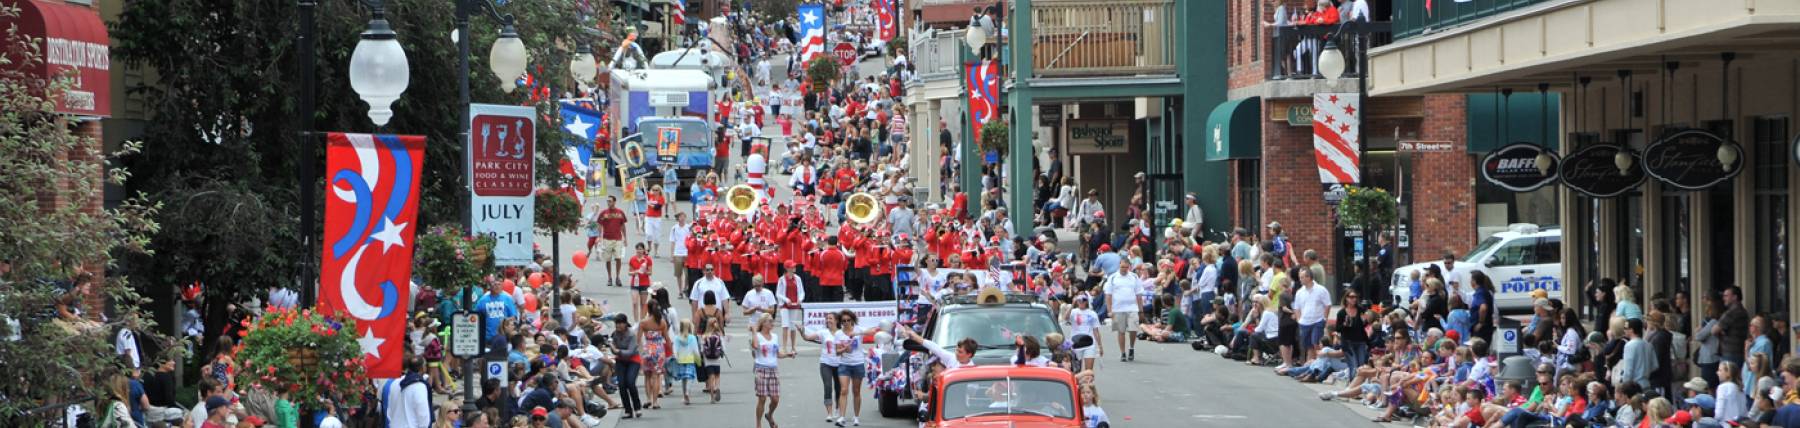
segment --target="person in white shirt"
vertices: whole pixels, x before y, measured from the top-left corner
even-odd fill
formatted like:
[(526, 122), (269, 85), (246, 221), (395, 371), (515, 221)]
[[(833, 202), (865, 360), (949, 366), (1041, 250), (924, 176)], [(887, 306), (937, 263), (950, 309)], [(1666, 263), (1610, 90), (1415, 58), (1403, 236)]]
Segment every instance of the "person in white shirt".
[(747, 291), (741, 303), (744, 315), (749, 316), (750, 321), (753, 325), (762, 317), (776, 315), (779, 302), (774, 293), (765, 288), (765, 279), (759, 274), (752, 276), (751, 280), (753, 289)]
[(690, 304), (695, 323), (701, 323), (705, 314), (715, 314), (724, 320), (729, 312), (730, 300), (730, 294), (722, 280), (716, 276), (714, 264), (707, 264), (703, 270), (703, 277), (696, 282), (689, 295)]
[(1298, 269), (1301, 286), (1294, 293), (1294, 306), (1298, 311), (1299, 336), (1298, 341), (1305, 354), (1303, 361), (1311, 361), (1316, 353), (1316, 348), (1323, 336), (1327, 313), (1331, 305), (1330, 291), (1315, 282), (1309, 269)]
[(406, 359), (404, 365), (406, 374), (402, 378), (388, 380), (382, 388), (383, 400), (385, 404), (385, 414), (389, 428), (426, 428), (430, 426), (432, 409), (429, 400), (429, 390), (422, 378), (424, 363), (422, 357), (413, 356)]
[[(674, 272), (677, 278), (677, 283), (681, 286), (683, 291), (688, 290), (689, 284), (687, 276), (688, 270), (684, 268), (688, 252), (686, 242), (691, 234), (690, 226), (687, 221), (685, 212), (676, 212), (674, 216), (675, 222), (668, 234), (671, 248), (671, 266), (675, 267)], [(674, 199), (669, 199), (669, 203), (673, 205)]]
[(1136, 336), (1135, 331), (1138, 327), (1138, 315), (1143, 303), (1140, 291), (1144, 286), (1142, 277), (1147, 276), (1150, 268), (1148, 264), (1140, 264), (1135, 267), (1136, 273), (1121, 271), (1109, 277), (1104, 287), (1111, 314), (1112, 328), (1116, 335), (1121, 353), (1121, 362), (1134, 360)]
[(1065, 318), (1065, 322), (1070, 326), (1070, 333), (1071, 343), (1075, 342), (1075, 339), (1085, 335), (1093, 338), (1092, 345), (1086, 347), (1074, 349), (1075, 356), (1081, 359), (1084, 370), (1092, 370), (1098, 356), (1103, 356), (1104, 350), (1103, 341), (1098, 339), (1095, 334), (1099, 324), (1099, 318), (1097, 314), (1091, 307), (1091, 298), (1086, 294), (1077, 294), (1074, 300), (1074, 306)]
[(115, 338), (115, 355), (124, 355), (129, 362), (132, 369), (140, 369), (141, 365), (140, 352), (133, 329), (135, 326), (135, 321), (128, 321), (129, 324), (120, 328)]
[(783, 330), (782, 343), (789, 349), (795, 349), (798, 334), (804, 327), (804, 316), (802, 304), (806, 297), (804, 282), (797, 274), (797, 262), (788, 261), (783, 264), (786, 268), (782, 276), (778, 278), (774, 295), (779, 306), (780, 324)]
[(1256, 330), (1250, 334), (1250, 364), (1262, 364), (1265, 358), (1274, 358), (1276, 337), (1281, 331), (1281, 321), (1274, 316), (1277, 309), (1269, 307), (1269, 294), (1259, 294), (1250, 299), (1254, 303), (1254, 310), (1263, 314), (1256, 317)]

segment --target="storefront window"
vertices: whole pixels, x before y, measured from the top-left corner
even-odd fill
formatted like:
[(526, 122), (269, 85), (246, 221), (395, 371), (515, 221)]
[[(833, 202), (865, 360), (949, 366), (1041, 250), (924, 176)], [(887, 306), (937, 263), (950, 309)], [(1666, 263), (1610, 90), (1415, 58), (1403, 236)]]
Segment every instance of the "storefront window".
[(1787, 307), (1789, 282), (1786, 250), (1786, 234), (1788, 178), (1788, 134), (1789, 118), (1760, 118), (1753, 121), (1751, 149), (1754, 184), (1754, 260), (1757, 284), (1766, 284), (1768, 288), (1767, 298), (1758, 300), (1758, 310), (1784, 312)]
[(1661, 260), (1660, 273), (1663, 280), (1662, 290), (1672, 295), (1675, 290), (1686, 290), (1691, 282), (1690, 275), (1691, 264), (1690, 235), (1691, 217), (1688, 205), (1689, 195), (1672, 186), (1661, 184), (1663, 191), (1660, 228), (1660, 241)]
[(1249, 230), (1258, 230), (1258, 225), (1262, 224), (1260, 215), (1261, 203), (1261, 167), (1260, 160), (1254, 159), (1236, 161), (1236, 178), (1239, 213), (1240, 221), (1236, 224)]

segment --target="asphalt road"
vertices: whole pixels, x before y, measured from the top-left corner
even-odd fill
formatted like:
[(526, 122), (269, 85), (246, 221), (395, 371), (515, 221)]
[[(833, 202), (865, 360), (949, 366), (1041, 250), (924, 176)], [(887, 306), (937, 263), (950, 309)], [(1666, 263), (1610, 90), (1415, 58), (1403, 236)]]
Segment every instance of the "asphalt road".
[[(1293, 426), (1375, 426), (1367, 420), (1374, 414), (1366, 409), (1316, 400), (1316, 394), (1323, 387), (1309, 387), (1272, 374), (1268, 369), (1251, 367), (1209, 353), (1192, 351), (1186, 344), (1140, 344), (1136, 362), (1118, 362), (1111, 337), (1106, 337), (1109, 354), (1099, 362), (1097, 382), (1104, 407), (1114, 426), (1249, 426), (1270, 427)], [(709, 404), (693, 384), (694, 405), (683, 405), (679, 391), (661, 400), (662, 409), (645, 411), (643, 419), (619, 420), (616, 411), (600, 426), (717, 427), (754, 427), (755, 405), (747, 333), (741, 321), (728, 328), (730, 364), (722, 369), (722, 402)], [(817, 373), (818, 346), (803, 342), (795, 358), (780, 361), (782, 400), (776, 414), (781, 427), (828, 427), (821, 404), (823, 387)], [(609, 303), (609, 311), (624, 311), (631, 301), (624, 288), (606, 287), (607, 277), (602, 261), (594, 260), (583, 270), (574, 269), (568, 257), (584, 248), (586, 237), (579, 232), (562, 236), (560, 261), (565, 271), (574, 272), (579, 287), (585, 297)], [(876, 403), (866, 389), (861, 416), (862, 427), (917, 427), (912, 418), (886, 419), (878, 415)], [(674, 286), (676, 280), (669, 266), (668, 244), (656, 258), (653, 280)], [(535, 240), (546, 250), (551, 249), (551, 237), (542, 234)], [(631, 230), (627, 244), (642, 241), (642, 230)], [(868, 61), (861, 66), (864, 73), (878, 71), (879, 65)], [(688, 314), (685, 300), (676, 305), (683, 316)], [(680, 201), (674, 209), (687, 210), (691, 205)], [(771, 177), (770, 182), (785, 182), (785, 177)]]

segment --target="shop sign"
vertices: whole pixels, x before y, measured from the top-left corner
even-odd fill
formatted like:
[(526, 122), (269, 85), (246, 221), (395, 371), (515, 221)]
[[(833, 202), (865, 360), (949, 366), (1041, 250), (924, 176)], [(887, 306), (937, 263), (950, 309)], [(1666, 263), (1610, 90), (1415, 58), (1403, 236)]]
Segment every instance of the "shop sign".
[(1058, 125), (1063, 117), (1063, 105), (1042, 105), (1038, 106), (1040, 117), (1039, 115), (1040, 126), (1049, 127), (1053, 127)]
[(1503, 147), (1488, 154), (1483, 160), (1481, 166), (1482, 175), (1487, 181), (1503, 188), (1517, 192), (1531, 192), (1556, 181), (1559, 174), (1560, 161), (1555, 154), (1543, 147), (1532, 143), (1520, 142)]
[(1075, 155), (1112, 154), (1128, 154), (1127, 144), (1130, 140), (1130, 128), (1128, 120), (1116, 120), (1096, 119), (1094, 120), (1069, 120), (1067, 128), (1067, 138), (1068, 152)]
[(1638, 186), (1646, 177), (1639, 155), (1633, 151), (1616, 145), (1593, 145), (1580, 150), (1562, 160), (1560, 175), (1561, 181), (1571, 189), (1591, 197), (1600, 198), (1608, 198), (1620, 195)]
[(1742, 150), (1739, 145), (1716, 134), (1703, 130), (1694, 129), (1677, 132), (1649, 145), (1643, 153), (1644, 170), (1650, 175), (1675, 187), (1687, 190), (1703, 190), (1735, 177), (1742, 169)]
[[(1337, 206), (1341, 201), (1347, 197), (1347, 189), (1344, 184), (1338, 183), (1324, 183), (1323, 197), (1325, 202), (1329, 206)], [(1349, 183), (1353, 185), (1356, 183)]]
[(1302, 104), (1288, 105), (1285, 111), (1285, 120), (1290, 126), (1301, 127), (1312, 127), (1314, 112), (1313, 106)]

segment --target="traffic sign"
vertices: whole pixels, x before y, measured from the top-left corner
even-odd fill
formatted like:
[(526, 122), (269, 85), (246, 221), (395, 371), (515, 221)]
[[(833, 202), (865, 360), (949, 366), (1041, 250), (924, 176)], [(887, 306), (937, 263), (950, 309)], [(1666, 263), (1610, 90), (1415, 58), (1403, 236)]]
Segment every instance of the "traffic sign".
[(1498, 340), (1496, 346), (1496, 353), (1501, 355), (1514, 353), (1518, 352), (1518, 329), (1499, 329)]
[(833, 48), (832, 52), (844, 66), (850, 66), (855, 63), (859, 56), (860, 52), (854, 44), (846, 42), (840, 42)]
[(459, 311), (452, 318), (452, 354), (459, 357), (472, 357), (480, 354), (479, 339), (479, 330), (480, 322), (479, 317), (476, 313), (468, 311)]
[(486, 377), (492, 379), (498, 379), (501, 384), (507, 384), (509, 381), (506, 361), (487, 361), (485, 371)]

